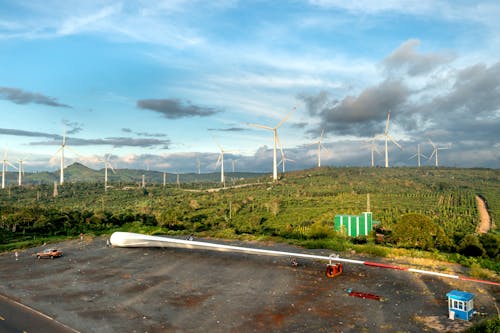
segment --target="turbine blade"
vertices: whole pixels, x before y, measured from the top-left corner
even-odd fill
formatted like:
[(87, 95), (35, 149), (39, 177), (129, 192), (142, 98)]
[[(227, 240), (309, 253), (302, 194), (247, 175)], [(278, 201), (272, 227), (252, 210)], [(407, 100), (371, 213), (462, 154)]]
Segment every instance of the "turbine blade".
[(295, 107), (280, 121), (276, 127), (273, 127), (276, 129), (282, 126), (285, 121), (286, 123), (286, 121), (292, 114), (293, 113), (296, 111), (296, 107)]
[(273, 128), (270, 128), (272, 127), (256, 124), (248, 124), (249, 126), (256, 127), (268, 130), (271, 130), (272, 132)]
[(397, 143), (389, 134), (388, 138), (397, 146), (402, 150), (404, 149), (398, 144), (400, 143)]
[(391, 111), (389, 111), (388, 114), (387, 118), (386, 125), (385, 133), (387, 134), (389, 130), (389, 123)]
[(17, 170), (18, 168), (10, 162), (6, 160), (5, 159), (5, 163), (9, 165), (15, 169)]
[(65, 146), (65, 148), (66, 148), (77, 155), (81, 157), (82, 155), (78, 152), (72, 148), (68, 146)]
[(428, 157), (429, 160), (435, 155), (436, 151), (437, 150), (433, 150), (432, 154)]

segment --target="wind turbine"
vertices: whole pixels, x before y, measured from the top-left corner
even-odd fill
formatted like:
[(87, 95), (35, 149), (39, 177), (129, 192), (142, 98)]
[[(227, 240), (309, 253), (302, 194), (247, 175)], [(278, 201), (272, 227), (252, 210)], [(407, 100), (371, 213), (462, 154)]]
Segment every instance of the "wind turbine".
[(111, 155), (110, 153), (106, 154), (103, 160), (100, 161), (104, 162), (105, 175), (104, 182), (105, 191), (107, 191), (108, 175), (108, 168), (111, 169), (112, 172), (116, 174), (116, 173), (110, 161)]
[(22, 175), (24, 175), (24, 169), (23, 165), (25, 161), (26, 157), (23, 158), (18, 160), (18, 186), (22, 186)]
[(423, 154), (421, 154), (420, 145), (421, 144), (418, 144), (417, 149), (417, 153), (413, 155), (408, 159), (411, 159), (417, 157), (418, 165), (418, 167), (421, 167), (421, 157), (427, 158), (428, 157)]
[(291, 162), (295, 162), (294, 160), (286, 158), (284, 154), (282, 154), (282, 158), (279, 163), (280, 164), (282, 164), (282, 170), (284, 174), (285, 172), (285, 167), (286, 161)]
[(249, 124), (249, 126), (252, 126), (272, 131), (273, 133), (274, 142), (273, 151), (273, 181), (277, 181), (278, 177), (277, 176), (277, 145), (279, 144), (281, 150), (282, 150), (282, 146), (280, 140), (278, 136), (277, 129), (282, 126), (291, 115), (296, 109), (295, 106), (275, 127), (271, 127), (257, 124)]
[(321, 150), (322, 148), (328, 152), (330, 152), (321, 142), (322, 139), (324, 134), (324, 129), (322, 129), (319, 140), (317, 142), (311, 143), (313, 144), (317, 144), (318, 148), (317, 154), (318, 168), (322, 167), (321, 166)]
[(225, 188), (225, 184), (224, 165), (224, 153), (229, 153), (233, 151), (225, 151), (220, 144), (216, 142), (217, 145), (220, 151), (216, 165), (216, 169), (220, 164), (221, 168), (221, 182)]
[(7, 150), (5, 150), (4, 153), (3, 165), (2, 172), (2, 189), (6, 188), (5, 187), (5, 177), (6, 177), (5, 173), (8, 166), (9, 165), (15, 169), (18, 169), (14, 165), (7, 160)]
[(374, 152), (380, 153), (376, 146), (375, 141), (376, 140), (378, 136), (376, 136), (372, 138), (365, 141), (365, 142), (370, 143), (368, 146), (370, 148), (371, 154), (371, 167), (374, 167)]
[(449, 149), (449, 147), (439, 147), (435, 144), (433, 142), (430, 138), (429, 141), (433, 147), (433, 151), (431, 155), (428, 157), (429, 161), (435, 154), (435, 166), (437, 167), (439, 166), (438, 159), (438, 151), (440, 150)]
[(390, 116), (391, 112), (389, 110), (388, 114), (386, 124), (385, 132), (382, 134), (377, 136), (377, 138), (382, 137), (386, 138), (385, 139), (385, 167), (387, 168), (389, 167), (388, 148), (388, 143), (389, 139), (391, 141), (402, 150), (402, 147), (390, 136), (389, 131), (389, 126)]
[(60, 147), (56, 152), (55, 154), (57, 154), (59, 152), (61, 153), (60, 162), (60, 185), (63, 185), (64, 181), (64, 151), (66, 148), (78, 155), (79, 155), (76, 151), (66, 145), (66, 129), (64, 129), (62, 143)]

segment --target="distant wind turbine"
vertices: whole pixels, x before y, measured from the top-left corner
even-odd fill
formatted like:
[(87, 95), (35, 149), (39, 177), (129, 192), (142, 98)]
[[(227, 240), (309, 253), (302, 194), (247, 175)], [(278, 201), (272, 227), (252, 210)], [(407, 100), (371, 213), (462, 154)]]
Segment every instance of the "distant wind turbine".
[[(380, 152), (377, 148), (375, 141), (377, 138), (377, 136), (376, 136), (372, 138), (365, 141), (366, 142), (370, 144), (366, 146), (369, 147), (371, 152), (371, 167), (374, 167), (374, 152), (378, 152), (376, 153), (380, 154)], [(364, 147), (366, 147), (365, 145)]]
[(318, 141), (311, 144), (317, 145), (317, 154), (318, 168), (322, 167), (321, 166), (321, 149), (323, 149), (328, 152), (331, 152), (322, 144), (321, 140), (323, 139), (324, 132), (324, 128), (321, 132), (320, 137)]
[(78, 155), (80, 155), (76, 151), (66, 145), (66, 129), (64, 129), (62, 142), (60, 148), (56, 151), (55, 155), (56, 154), (60, 152), (60, 185), (64, 185), (64, 150), (67, 149)]
[(216, 165), (216, 169), (220, 164), (221, 168), (221, 182), (225, 188), (225, 184), (224, 165), (224, 153), (228, 153), (233, 151), (225, 151), (220, 144), (216, 142), (217, 145), (220, 151)]
[(417, 147), (417, 153), (413, 155), (408, 159), (411, 159), (417, 157), (417, 161), (418, 167), (421, 167), (421, 157), (427, 158), (428, 157), (423, 154), (421, 154), (420, 144), (418, 144)]
[(286, 162), (295, 162), (294, 160), (286, 158), (284, 154), (282, 154), (282, 157), (279, 163), (280, 164), (282, 165), (282, 170), (284, 174), (285, 172), (285, 168), (286, 170), (285, 166)]
[(105, 174), (104, 181), (104, 187), (106, 192), (108, 187), (108, 185), (107, 187), (108, 179), (108, 168), (111, 169), (112, 172), (116, 174), (116, 173), (110, 161), (111, 155), (109, 153), (105, 155), (103, 160), (100, 161), (104, 162), (104, 165)]
[(438, 157), (438, 151), (440, 150), (449, 149), (449, 147), (439, 147), (435, 144), (433, 142), (430, 138), (429, 140), (430, 143), (433, 147), (433, 151), (431, 155), (430, 155), (428, 159), (431, 160), (434, 155), (435, 157), (435, 166), (437, 167), (439, 166)]
[(257, 124), (249, 124), (249, 126), (252, 126), (260, 128), (274, 132), (273, 133), (274, 142), (273, 149), (273, 181), (277, 181), (278, 177), (277, 176), (277, 168), (278, 164), (277, 159), (277, 147), (279, 143), (280, 149), (282, 149), (282, 146), (280, 140), (278, 136), (277, 129), (282, 126), (291, 115), (296, 109), (295, 106), (275, 127), (271, 127)]
[(23, 158), (18, 160), (18, 186), (22, 186), (22, 175), (24, 175), (24, 167), (23, 165), (25, 161), (26, 157)]
[(390, 136), (389, 131), (389, 126), (390, 116), (391, 112), (389, 110), (388, 114), (385, 131), (383, 134), (377, 136), (377, 138), (383, 137), (384, 139), (385, 137), (385, 167), (388, 168), (389, 166), (388, 147), (388, 143), (389, 139), (391, 141), (402, 150), (402, 147)]
[(6, 173), (5, 175), (6, 170), (9, 165), (15, 169), (18, 169), (13, 164), (8, 161), (7, 156), (7, 150), (5, 150), (4, 153), (3, 163), (2, 174), (2, 189), (6, 188), (5, 187), (5, 181)]

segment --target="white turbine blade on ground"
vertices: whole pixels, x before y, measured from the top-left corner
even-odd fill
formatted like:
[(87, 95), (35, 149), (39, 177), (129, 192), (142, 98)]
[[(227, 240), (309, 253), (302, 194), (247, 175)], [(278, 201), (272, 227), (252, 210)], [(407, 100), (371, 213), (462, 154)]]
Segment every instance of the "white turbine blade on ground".
[(281, 120), (275, 128), (276, 129), (282, 126), (284, 122), (286, 122), (287, 119), (296, 111), (296, 107), (295, 107)]

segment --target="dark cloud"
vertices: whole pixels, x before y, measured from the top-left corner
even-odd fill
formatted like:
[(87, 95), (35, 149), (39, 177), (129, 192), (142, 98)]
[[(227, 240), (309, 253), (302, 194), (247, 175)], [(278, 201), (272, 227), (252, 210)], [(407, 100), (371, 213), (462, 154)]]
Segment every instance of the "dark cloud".
[(331, 96), (328, 92), (324, 91), (320, 91), (317, 95), (313, 95), (299, 94), (297, 97), (298, 99), (303, 101), (306, 107), (306, 109), (310, 115), (316, 115), (326, 108), (330, 108), (339, 102), (336, 100), (331, 100)]
[(437, 53), (431, 54), (424, 54), (416, 51), (420, 44), (420, 41), (416, 39), (410, 39), (404, 43), (390, 55), (383, 60), (383, 65), (389, 73), (400, 72), (405, 73), (410, 76), (414, 76), (428, 74), (439, 66), (449, 62), (454, 58), (449, 54), (441, 54)]
[[(63, 118), (63, 123), (66, 127), (65, 132), (66, 130), (66, 134), (76, 134), (80, 132), (83, 128), (83, 124), (76, 122), (72, 122), (68, 120), (64, 119)], [(69, 127), (69, 129), (66, 128)]]
[(53, 134), (45, 133), (41, 132), (29, 131), (14, 129), (8, 129), (0, 128), (0, 134), (7, 135), (17, 136), (32, 137), (40, 137), (56, 139), (62, 139), (62, 136)]
[(213, 131), (230, 132), (235, 132), (248, 131), (248, 129), (247, 128), (237, 127), (230, 127), (228, 128), (218, 128), (220, 129), (214, 128), (209, 128), (208, 131)]
[(158, 133), (140, 132), (134, 132), (132, 129), (128, 128), (122, 128), (121, 131), (125, 133), (127, 133), (134, 134), (138, 136), (149, 137), (166, 137), (167, 135), (162, 133)]
[[(386, 121), (387, 111), (399, 109), (407, 100), (410, 95), (409, 90), (402, 81), (391, 80), (387, 80), (376, 86), (367, 88), (357, 96), (348, 96), (332, 107), (328, 107), (318, 111), (318, 115), (321, 121), (321, 127), (325, 129), (325, 133), (334, 132), (337, 134), (347, 135), (370, 136), (384, 131), (380, 124)], [(313, 131), (317, 132), (317, 128)]]
[(191, 104), (190, 102), (184, 103), (176, 99), (146, 99), (137, 101), (137, 107), (141, 109), (146, 109), (151, 110), (157, 112), (161, 114), (165, 117), (169, 119), (175, 119), (191, 117), (204, 117), (213, 115), (221, 111), (214, 108), (202, 107)]
[(37, 93), (28, 92), (17, 88), (0, 87), (0, 99), (4, 99), (12, 102), (18, 104), (28, 104), (30, 103), (46, 105), (54, 107), (62, 107), (71, 108), (71, 106), (57, 102), (57, 98), (50, 97)]
[[(112, 137), (101, 139), (86, 139), (66, 137), (67, 144), (71, 146), (78, 146), (107, 145), (119, 148), (120, 147), (142, 147), (147, 148), (160, 146), (164, 149), (168, 149), (169, 145), (171, 144), (171, 140), (162, 140), (151, 138), (139, 138), (117, 137)], [(53, 140), (55, 141), (33, 142), (29, 145), (61, 145), (60, 141)]]

